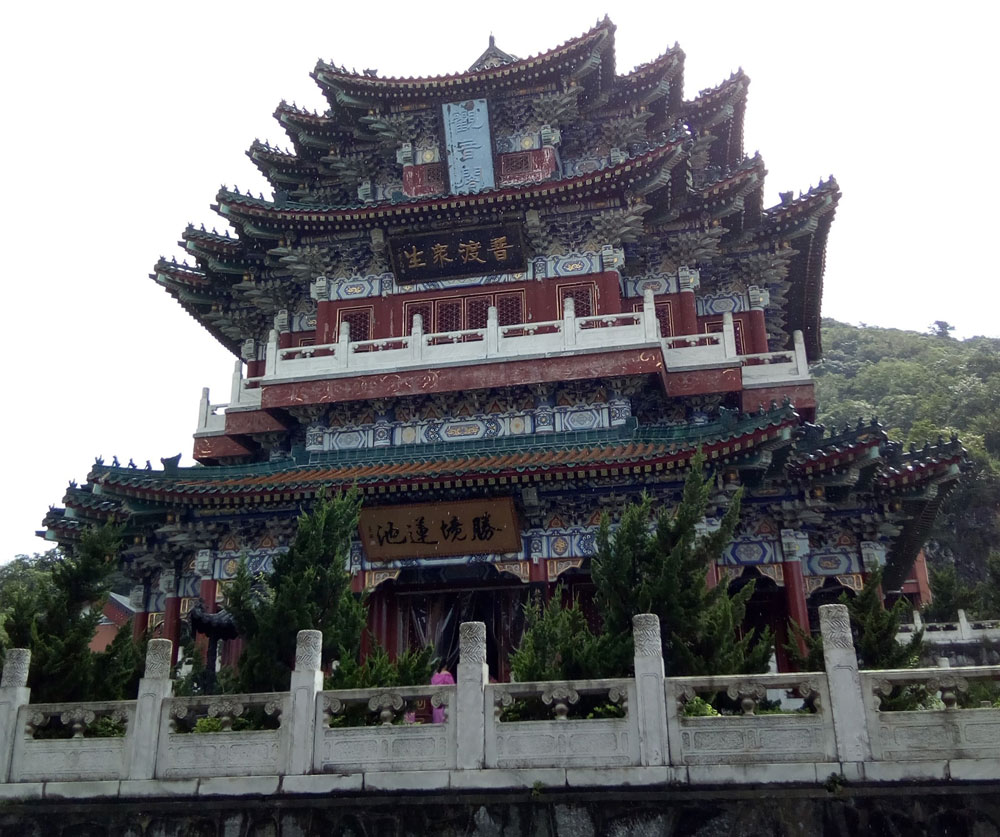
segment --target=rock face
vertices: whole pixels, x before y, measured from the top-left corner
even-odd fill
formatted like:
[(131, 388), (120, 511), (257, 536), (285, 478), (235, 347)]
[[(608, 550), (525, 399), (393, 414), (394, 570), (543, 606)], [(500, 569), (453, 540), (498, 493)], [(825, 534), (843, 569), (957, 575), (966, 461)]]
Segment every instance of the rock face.
[(718, 837), (811, 837), (815, 835), (897, 835), (939, 837), (1000, 835), (1000, 806), (996, 801), (997, 784), (958, 787), (929, 786), (898, 788), (835, 789), (829, 792), (765, 790), (690, 794), (665, 789), (653, 792), (597, 792), (573, 799), (540, 791), (533, 794), (405, 797), (373, 796), (282, 801), (280, 808), (267, 799), (236, 803), (205, 799), (193, 804), (178, 804), (180, 800), (106, 803), (42, 802), (7, 805), (0, 809), (1, 837), (273, 837), (420, 837), (427, 834), (448, 837)]

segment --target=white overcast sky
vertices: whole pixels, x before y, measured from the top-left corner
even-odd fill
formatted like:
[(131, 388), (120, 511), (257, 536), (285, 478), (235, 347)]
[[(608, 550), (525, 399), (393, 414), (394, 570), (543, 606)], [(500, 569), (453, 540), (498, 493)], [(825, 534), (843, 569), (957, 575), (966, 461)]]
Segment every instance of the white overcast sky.
[(685, 97), (715, 85), (742, 65), (751, 79), (745, 135), (746, 152), (761, 151), (768, 169), (766, 203), (776, 203), (778, 190), (803, 190), (833, 172), (844, 193), (829, 240), (823, 313), (846, 321), (921, 330), (940, 318), (955, 325), (959, 336), (1000, 335), (996, 263), (986, 252), (998, 222), (995, 40), (1000, 20), (997, 3), (845, 2), (554, 2), (190, 2), (19, 2), (5, 6), (0, 44), (5, 129), (0, 134), (5, 164), (3, 283), (8, 338), (4, 397), (0, 561), (46, 547), (34, 534), (48, 505), (59, 504), (69, 479), (84, 480), (96, 454), (139, 463), (183, 452), (188, 465), (201, 386), (211, 386), (213, 401), (227, 401), (232, 358), (147, 276), (160, 254), (182, 256), (176, 244), (187, 221), (225, 228), (209, 209), (220, 184), (266, 192), (269, 187), (243, 153), (255, 137), (287, 144), (271, 113), (282, 98), (322, 110), (324, 102), (309, 73), (318, 57), (385, 75), (430, 75), (464, 70), (485, 48), (491, 31), (502, 49), (526, 58), (585, 32), (607, 11), (615, 23), (619, 73), (653, 59), (678, 40), (686, 54)]

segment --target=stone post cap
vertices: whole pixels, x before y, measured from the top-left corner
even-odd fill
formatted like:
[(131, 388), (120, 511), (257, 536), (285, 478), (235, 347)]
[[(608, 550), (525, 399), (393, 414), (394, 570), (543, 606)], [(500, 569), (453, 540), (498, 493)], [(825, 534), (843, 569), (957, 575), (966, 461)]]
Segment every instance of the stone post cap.
[(825, 648), (837, 648), (854, 650), (854, 645), (848, 609), (844, 604), (828, 604), (819, 606), (820, 626)]
[(485, 622), (464, 622), (460, 626), (459, 640), (460, 644), (460, 654), (459, 659), (460, 663), (467, 663), (482, 664), (486, 663), (486, 633)]
[(297, 633), (296, 642), (295, 671), (316, 671), (321, 669), (321, 661), (323, 636), (321, 631), (315, 630), (302, 630)]
[(172, 642), (167, 639), (158, 638), (148, 641), (144, 678), (148, 679), (163, 680), (169, 679), (172, 648)]
[(662, 657), (662, 647), (659, 617), (651, 613), (640, 613), (633, 616), (633, 633), (635, 656), (644, 657)]
[(30, 665), (31, 653), (29, 649), (17, 648), (7, 649), (0, 680), (0, 688), (7, 688), (26, 687)]

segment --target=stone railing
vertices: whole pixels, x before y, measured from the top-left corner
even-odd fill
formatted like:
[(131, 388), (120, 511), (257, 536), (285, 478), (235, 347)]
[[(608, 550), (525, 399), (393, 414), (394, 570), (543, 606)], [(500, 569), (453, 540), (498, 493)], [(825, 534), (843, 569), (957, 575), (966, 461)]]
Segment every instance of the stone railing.
[(500, 325), (496, 307), (489, 307), (486, 328), (425, 334), (420, 314), (414, 317), (410, 335), (352, 342), (348, 323), (342, 324), (338, 342), (280, 349), (278, 331), (272, 331), (266, 348), (264, 376), (242, 379), (242, 363), (236, 362), (230, 404), (211, 404), (208, 390), (203, 390), (196, 433), (210, 435), (225, 432), (225, 409), (260, 409), (262, 387), (285, 382), (356, 376), (508, 360), (527, 360), (573, 354), (640, 348), (660, 349), (667, 372), (683, 372), (727, 366), (740, 368), (746, 388), (805, 382), (810, 379), (802, 332), (794, 333), (794, 350), (746, 355), (738, 355), (732, 314), (724, 314), (722, 332), (661, 337), (652, 294), (647, 292), (641, 311), (576, 317), (573, 298), (566, 298), (561, 320)]
[(0, 689), (0, 798), (256, 793), (328, 793), (338, 790), (412, 790), (685, 784), (694, 786), (769, 782), (802, 783), (999, 778), (1000, 713), (991, 691), (973, 683), (1000, 680), (1000, 666), (859, 672), (846, 607), (821, 606), (825, 672), (665, 678), (658, 619), (646, 613), (635, 617), (635, 677), (606, 680), (489, 684), (483, 623), (461, 624), (457, 684), (325, 691), (320, 663), (321, 636), (315, 631), (301, 631), (290, 691), (272, 694), (172, 697), (169, 675), (170, 642), (152, 639), (135, 702), (32, 705), (29, 700), (27, 651), (9, 650)]

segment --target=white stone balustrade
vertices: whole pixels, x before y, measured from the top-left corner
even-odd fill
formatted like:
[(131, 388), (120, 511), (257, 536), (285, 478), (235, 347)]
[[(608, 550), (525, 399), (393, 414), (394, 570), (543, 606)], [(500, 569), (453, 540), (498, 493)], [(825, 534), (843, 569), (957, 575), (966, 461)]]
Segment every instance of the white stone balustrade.
[[(842, 605), (821, 607), (826, 672), (664, 678), (658, 619), (646, 613), (635, 617), (635, 677), (606, 680), (489, 684), (483, 623), (462, 624), (457, 684), (323, 691), (318, 631), (302, 631), (289, 693), (171, 698), (169, 674), (170, 642), (153, 639), (136, 702), (32, 705), (26, 685), (29, 659), (25, 651), (8, 650), (0, 692), (0, 798), (39, 798), (48, 787), (77, 796), (126, 794), (139, 787), (146, 793), (206, 793), (275, 793), (280, 786), (291, 793), (398, 789), (421, 790), (506, 787), (687, 784), (692, 786), (770, 782), (821, 784), (833, 775), (852, 781), (1000, 779), (1000, 708), (974, 700), (971, 683), (1000, 680), (1000, 666), (858, 672), (849, 623)], [(684, 708), (696, 696), (727, 695), (729, 708), (717, 716), (696, 716)], [(890, 711), (901, 690), (915, 690), (926, 710)], [(799, 703), (775, 713), (760, 703), (777, 689)], [(433, 708), (444, 708), (443, 721), (433, 724)], [(256, 722), (241, 729), (240, 718)]]
[(209, 435), (225, 432), (225, 409), (259, 409), (262, 388), (273, 384), (432, 368), (440, 368), (509, 360), (526, 360), (623, 349), (650, 348), (662, 350), (666, 371), (682, 372), (721, 367), (740, 367), (745, 388), (804, 383), (810, 380), (803, 335), (795, 331), (793, 351), (738, 355), (732, 314), (723, 315), (723, 332), (661, 337), (652, 294), (647, 292), (642, 311), (577, 317), (572, 297), (564, 300), (564, 315), (560, 320), (499, 325), (496, 307), (489, 308), (486, 328), (424, 334), (421, 316), (417, 314), (407, 336), (351, 342), (349, 324), (342, 324), (338, 342), (280, 349), (278, 332), (272, 330), (265, 355), (264, 376), (243, 380), (241, 362), (236, 363), (230, 405), (210, 403), (207, 389), (202, 392), (197, 433)]

